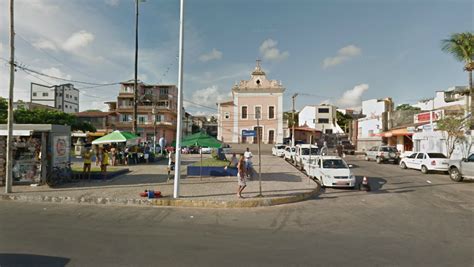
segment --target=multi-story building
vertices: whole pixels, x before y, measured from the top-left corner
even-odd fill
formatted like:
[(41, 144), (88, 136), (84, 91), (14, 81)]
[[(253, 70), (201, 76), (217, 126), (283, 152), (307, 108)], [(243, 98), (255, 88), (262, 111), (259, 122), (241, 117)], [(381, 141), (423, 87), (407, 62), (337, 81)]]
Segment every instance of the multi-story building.
[(298, 126), (306, 126), (313, 129), (317, 130), (325, 134), (340, 134), (345, 133), (338, 124), (337, 121), (337, 110), (336, 106), (324, 104), (320, 105), (308, 105), (304, 107), (301, 110), (298, 115)]
[(357, 124), (357, 150), (364, 151), (376, 145), (381, 145), (383, 141), (383, 137), (382, 133), (388, 129), (388, 124), (389, 116), (390, 112), (394, 110), (394, 104), (391, 98), (387, 98), (383, 99), (375, 99), (367, 100), (362, 102), (362, 113), (366, 117), (358, 119)]
[(115, 130), (116, 128), (117, 117), (117, 113), (115, 112), (90, 111), (86, 111), (82, 112), (74, 113), (79, 122), (87, 122), (96, 128), (97, 132), (106, 134)]
[[(177, 87), (174, 85), (147, 85), (140, 81), (138, 84), (137, 133), (141, 137), (141, 141), (152, 141), (155, 135), (157, 139), (164, 137), (168, 145), (175, 140), (176, 132), (177, 110)], [(134, 81), (121, 82), (119, 94), (116, 101), (105, 103), (109, 105), (109, 112), (117, 112), (117, 116), (116, 130), (133, 131), (133, 112), (134, 90)]]
[(33, 103), (45, 105), (52, 107), (67, 113), (72, 113), (79, 112), (79, 90), (75, 88), (73, 84), (66, 84), (51, 86), (47, 86), (35, 83), (31, 83), (31, 87), (30, 102)]
[[(259, 59), (249, 80), (243, 80), (233, 86), (232, 91), (232, 100), (218, 103), (218, 125), (217, 136), (219, 140), (229, 143), (257, 143), (258, 138), (264, 143), (283, 143), (283, 93), (285, 90), (281, 83), (275, 80), (268, 80), (265, 73), (261, 68)], [(243, 130), (255, 130), (259, 137), (249, 137), (242, 136)]]

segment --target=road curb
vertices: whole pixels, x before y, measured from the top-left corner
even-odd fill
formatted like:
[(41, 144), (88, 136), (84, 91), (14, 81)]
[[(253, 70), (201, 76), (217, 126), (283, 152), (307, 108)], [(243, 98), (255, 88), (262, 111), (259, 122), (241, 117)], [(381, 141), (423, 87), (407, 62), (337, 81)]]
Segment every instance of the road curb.
[(0, 200), (5, 201), (41, 202), (52, 203), (82, 204), (103, 205), (116, 205), (139, 206), (159, 206), (182, 207), (211, 208), (244, 208), (265, 207), (286, 204), (308, 200), (317, 195), (319, 191), (319, 187), (316, 188), (310, 192), (298, 193), (283, 197), (267, 198), (238, 199), (229, 201), (225, 200), (216, 200), (189, 198), (172, 199), (168, 197), (152, 199), (143, 198), (139, 199), (125, 199), (101, 197), (89, 197), (83, 196), (79, 197), (59, 196), (32, 195), (18, 194), (0, 194)]

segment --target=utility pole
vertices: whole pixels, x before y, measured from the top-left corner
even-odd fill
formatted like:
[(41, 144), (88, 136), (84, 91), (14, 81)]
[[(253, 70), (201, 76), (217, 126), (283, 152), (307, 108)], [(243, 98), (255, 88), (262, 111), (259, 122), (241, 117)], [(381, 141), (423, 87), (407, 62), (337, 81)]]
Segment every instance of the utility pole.
[(153, 137), (153, 154), (157, 153), (156, 152), (156, 133), (157, 135), (156, 122), (157, 118), (156, 109), (156, 99), (153, 103), (152, 111), (153, 117), (154, 136)]
[(178, 78), (178, 95), (177, 120), (176, 143), (176, 150), (175, 157), (176, 155), (175, 166), (174, 188), (173, 191), (173, 198), (179, 198), (180, 167), (181, 165), (181, 147), (182, 125), (183, 99), (183, 73), (184, 39), (184, 0), (180, 0), (180, 17), (179, 40), (179, 55)]
[(261, 113), (257, 117), (257, 133), (256, 131), (258, 146), (258, 150), (259, 168), (259, 195), (258, 193), (257, 197), (263, 197), (262, 191), (262, 187), (261, 170), (261, 144), (260, 131), (260, 127), (259, 123), (260, 117), (259, 117)]
[(13, 149), (12, 145), (13, 129), (13, 103), (14, 75), (15, 71), (14, 50), (14, 34), (15, 36), (14, 27), (14, 0), (10, 0), (10, 83), (9, 87), (8, 110), (7, 127), (8, 131), (6, 147), (7, 158), (6, 159), (6, 178), (5, 193), (12, 193), (12, 177), (13, 179), (12, 170), (12, 162), (13, 158), (12, 155)]
[(298, 95), (298, 93), (294, 93), (292, 97), (292, 146), (295, 146), (295, 99)]
[(133, 133), (137, 135), (138, 135), (137, 119), (138, 115), (138, 77), (137, 79), (138, 73), (138, 22), (139, 8), (139, 4), (140, 0), (135, 0), (135, 54), (134, 75), (134, 88), (133, 109)]

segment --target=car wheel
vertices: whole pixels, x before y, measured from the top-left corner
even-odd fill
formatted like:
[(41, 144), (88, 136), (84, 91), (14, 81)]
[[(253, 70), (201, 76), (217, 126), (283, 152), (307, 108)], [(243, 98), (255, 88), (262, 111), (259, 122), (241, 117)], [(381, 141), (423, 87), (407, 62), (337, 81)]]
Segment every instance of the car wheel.
[(460, 182), (464, 179), (463, 178), (461, 174), (457, 168), (455, 167), (454, 167), (449, 170), (449, 175), (451, 179), (452, 180), (456, 182)]
[(382, 162), (382, 159), (379, 157), (376, 158), (376, 163), (379, 164), (383, 163)]
[(407, 167), (405, 163), (406, 162), (402, 162), (400, 165), (401, 168), (403, 169), (407, 169)]
[(369, 157), (366, 155), (365, 154), (365, 159), (366, 161), (370, 161)]
[(421, 166), (421, 171), (423, 174), (427, 174), (428, 172), (428, 170), (426, 166), (424, 165)]

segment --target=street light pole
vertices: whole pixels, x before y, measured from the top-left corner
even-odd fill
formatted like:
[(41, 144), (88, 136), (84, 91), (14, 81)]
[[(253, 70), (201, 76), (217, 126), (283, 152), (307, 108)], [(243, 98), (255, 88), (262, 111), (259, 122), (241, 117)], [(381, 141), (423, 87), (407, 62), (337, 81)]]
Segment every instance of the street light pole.
[(259, 195), (258, 193), (257, 197), (263, 197), (262, 191), (262, 187), (261, 170), (261, 145), (260, 130), (259, 119), (260, 113), (257, 118), (257, 133), (256, 131), (258, 146), (258, 150), (259, 168)]
[(12, 193), (12, 183), (13, 179), (12, 166), (12, 161), (13, 159), (12, 154), (13, 122), (13, 100), (14, 78), (15, 67), (14, 54), (14, 34), (15, 36), (14, 27), (14, 0), (10, 0), (10, 63), (10, 83), (9, 87), (8, 110), (7, 127), (8, 133), (7, 137), (6, 150), (7, 155), (6, 162), (6, 170), (5, 193)]
[(156, 125), (156, 101), (154, 101), (152, 110), (153, 118), (154, 135), (153, 138), (153, 154), (157, 153), (156, 152), (156, 136), (157, 132)]
[(138, 73), (138, 22), (139, 8), (139, 4), (140, 0), (135, 0), (135, 53), (134, 74), (134, 88), (133, 109), (133, 132), (134, 134), (138, 134), (137, 120), (138, 114), (138, 82), (138, 77), (137, 79)]
[(292, 146), (295, 146), (295, 99), (298, 95), (298, 93), (295, 93), (292, 97)]
[(173, 198), (179, 198), (179, 190), (181, 158), (181, 147), (182, 125), (183, 99), (183, 72), (184, 38), (184, 0), (180, 0), (180, 17), (179, 40), (179, 55), (178, 78), (178, 88), (177, 119), (176, 142), (176, 150), (175, 157), (176, 155), (175, 166), (175, 172), (174, 183)]

